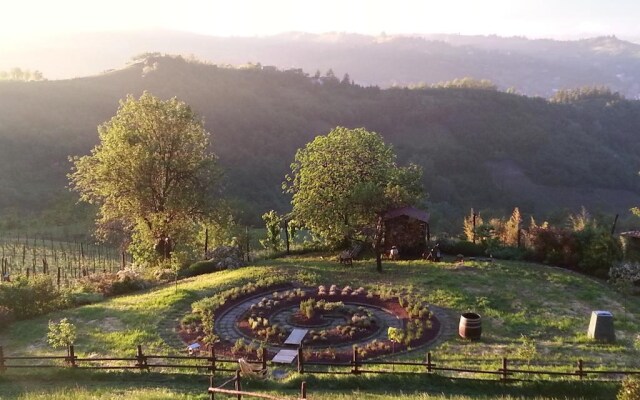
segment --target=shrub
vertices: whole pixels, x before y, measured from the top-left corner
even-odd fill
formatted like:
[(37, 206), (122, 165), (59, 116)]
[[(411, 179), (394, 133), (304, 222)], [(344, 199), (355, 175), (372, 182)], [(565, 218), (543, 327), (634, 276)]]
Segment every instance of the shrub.
[(113, 273), (106, 273), (89, 275), (80, 279), (77, 284), (79, 288), (82, 292), (93, 293), (100, 293), (106, 296), (110, 296), (128, 293), (146, 288), (151, 285), (147, 281), (142, 278), (138, 273), (130, 269), (126, 269)]
[(217, 267), (218, 262), (209, 260), (210, 261), (199, 261), (192, 264), (186, 268), (180, 271), (179, 275), (183, 277), (189, 277), (220, 271), (226, 269), (223, 267)]
[(235, 354), (241, 353), (242, 351), (246, 349), (246, 345), (243, 339), (239, 338), (240, 339), (237, 339), (233, 347), (232, 348), (232, 352)]
[(312, 298), (304, 301), (301, 301), (300, 303), (299, 310), (300, 308), (300, 313), (306, 317), (306, 318), (311, 319), (316, 315), (316, 303), (315, 299)]
[(533, 250), (532, 256), (535, 261), (553, 265), (576, 268), (579, 259), (578, 252), (578, 245), (572, 232), (564, 229), (544, 227), (536, 227), (529, 230), (529, 234)]
[(155, 280), (160, 281), (170, 281), (174, 279), (175, 279), (175, 275), (174, 270), (173, 270), (169, 268), (159, 268), (154, 271), (153, 276)]
[(495, 258), (505, 260), (521, 260), (526, 259), (528, 255), (526, 250), (521, 248), (515, 247), (508, 247), (500, 246), (492, 249), (490, 255)]
[(128, 269), (121, 270), (116, 273), (117, 280), (113, 285), (112, 294), (122, 294), (146, 288), (150, 286), (148, 282), (142, 278), (140, 274), (136, 271), (132, 269), (126, 268)]
[(0, 287), (0, 304), (12, 311), (13, 315), (16, 319), (25, 319), (44, 314), (48, 312), (65, 308), (71, 305), (71, 300), (67, 292), (58, 290), (52, 279), (48, 276), (44, 275), (38, 275), (30, 278), (20, 277), (11, 282), (3, 283)]
[(477, 243), (475, 244), (472, 242), (462, 240), (448, 239), (440, 242), (440, 248), (443, 253), (450, 254), (462, 254), (467, 257), (472, 256), (482, 256), (486, 255), (487, 246)]
[(68, 347), (74, 343), (77, 337), (77, 331), (75, 325), (65, 318), (56, 323), (49, 321), (47, 338), (50, 345), (54, 348), (59, 348)]
[(620, 290), (625, 292), (627, 291), (632, 294), (637, 294), (640, 290), (640, 263), (636, 262), (623, 262), (621, 263), (616, 263), (609, 269), (609, 282), (615, 286)]
[(537, 352), (536, 343), (534, 339), (530, 337), (524, 336), (526, 335), (521, 335), (520, 344), (516, 349), (515, 355), (529, 362), (537, 356)]
[(185, 326), (191, 324), (197, 324), (202, 323), (202, 318), (199, 314), (191, 313), (184, 316), (181, 321), (181, 324)]
[(621, 260), (622, 256), (622, 250), (620, 242), (604, 229), (593, 227), (589, 227), (574, 233), (577, 243), (579, 257), (578, 266), (582, 272), (602, 278), (606, 278), (610, 268), (615, 262)]
[(91, 304), (99, 302), (104, 300), (104, 295), (100, 293), (88, 293), (82, 292), (80, 293), (71, 293), (71, 299), (72, 303), (76, 306)]
[(617, 400), (636, 400), (640, 399), (640, 377), (634, 376), (629, 376), (623, 380), (622, 384), (617, 396)]
[(14, 318), (13, 313), (13, 311), (7, 307), (3, 306), (0, 306), (0, 330), (1, 330), (7, 327), (12, 323)]

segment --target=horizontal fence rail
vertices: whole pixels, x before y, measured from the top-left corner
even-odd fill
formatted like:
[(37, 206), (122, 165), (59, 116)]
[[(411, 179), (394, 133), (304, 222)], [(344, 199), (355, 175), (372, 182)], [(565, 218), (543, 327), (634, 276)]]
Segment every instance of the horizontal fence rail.
[[(557, 362), (547, 365), (538, 363), (530, 365), (503, 357), (492, 361), (487, 359), (484, 365), (474, 362), (467, 365), (461, 359), (449, 360), (455, 362), (457, 366), (448, 366), (444, 364), (447, 360), (434, 361), (432, 353), (428, 352), (424, 361), (360, 361), (358, 350), (354, 346), (351, 362), (306, 361), (302, 349), (298, 349), (297, 362), (291, 367), (301, 374), (321, 374), (344, 375), (373, 374), (423, 374), (450, 373), (446, 376), (462, 376), (469, 378), (492, 376), (503, 382), (512, 380), (539, 379), (543, 375), (548, 379), (574, 377), (580, 379), (621, 380), (628, 375), (640, 375), (640, 369), (624, 368), (617, 366), (596, 365), (588, 369), (582, 359), (572, 363), (562, 364)], [(74, 346), (68, 346), (67, 355), (55, 356), (7, 356), (0, 345), (0, 373), (13, 369), (59, 368), (136, 370), (149, 371), (153, 369), (193, 369), (211, 374), (218, 372), (236, 372), (238, 368), (238, 359), (217, 358), (214, 348), (204, 355), (159, 355), (145, 354), (141, 345), (137, 345), (134, 356), (128, 357), (113, 356), (109, 357), (77, 357)], [(256, 365), (256, 369), (266, 370), (269, 364), (268, 353), (263, 347), (258, 358), (245, 360), (248, 364)]]
[[(280, 397), (262, 393), (243, 391), (242, 388), (242, 379), (240, 370), (236, 370), (234, 378), (227, 381), (218, 387), (214, 387), (213, 381), (213, 377), (210, 378), (210, 384), (208, 390), (210, 396), (210, 400), (215, 400), (215, 394), (219, 393), (227, 395), (235, 395), (238, 400), (242, 400), (243, 396), (247, 396), (253, 398), (272, 400), (289, 400), (288, 398)], [(300, 389), (300, 396), (296, 399), (301, 400), (307, 400), (307, 393), (306, 382), (302, 381)], [(230, 383), (234, 383), (234, 389), (226, 389), (222, 387)]]

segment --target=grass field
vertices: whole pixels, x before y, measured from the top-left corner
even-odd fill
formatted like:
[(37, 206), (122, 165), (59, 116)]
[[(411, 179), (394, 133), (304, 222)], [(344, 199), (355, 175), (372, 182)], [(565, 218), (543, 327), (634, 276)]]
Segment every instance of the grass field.
[[(523, 357), (522, 336), (528, 337), (535, 350), (527, 355), (532, 363), (571, 363), (582, 357), (587, 363), (640, 367), (640, 351), (636, 348), (638, 342), (640, 302), (637, 298), (627, 299), (602, 283), (567, 271), (534, 264), (510, 262), (472, 263), (387, 262), (383, 274), (377, 274), (372, 261), (355, 262), (353, 267), (344, 267), (324, 256), (310, 257), (294, 257), (261, 261), (249, 267), (191, 278), (180, 282), (177, 290), (170, 285), (26, 321), (17, 322), (0, 335), (0, 341), (7, 355), (61, 354), (50, 349), (46, 343), (47, 322), (51, 319), (68, 318), (78, 327), (77, 354), (82, 355), (134, 355), (136, 344), (143, 344), (147, 353), (180, 352), (184, 345), (173, 331), (177, 321), (189, 310), (191, 302), (218, 291), (266, 276), (280, 275), (305, 285), (331, 284), (372, 287), (378, 285), (391, 285), (421, 292), (435, 305), (448, 310), (453, 317), (470, 309), (483, 315), (483, 341), (470, 342), (454, 337), (440, 341), (429, 348), (437, 360), (446, 360), (448, 365), (464, 364), (463, 359), (493, 362), (504, 356), (516, 359)], [(576, 383), (568, 382), (511, 384), (505, 388), (495, 382), (486, 383), (437, 377), (397, 378), (370, 376), (331, 378), (306, 377), (311, 398), (499, 398), (614, 398), (618, 385), (610, 383)], [(168, 374), (88, 374), (75, 371), (63, 371), (49, 375), (9, 371), (0, 380), (0, 398), (133, 398), (148, 399), (171, 398), (204, 398), (207, 382), (203, 376)], [(616, 344), (598, 344), (587, 339), (586, 334), (591, 310), (608, 309), (616, 316)], [(295, 374), (281, 383), (250, 382), (249, 388), (293, 395), (299, 386), (300, 377)], [(398, 356), (403, 359), (422, 359), (425, 349)], [(48, 381), (42, 385), (29, 383), (29, 374)], [(437, 397), (416, 397), (418, 392)]]

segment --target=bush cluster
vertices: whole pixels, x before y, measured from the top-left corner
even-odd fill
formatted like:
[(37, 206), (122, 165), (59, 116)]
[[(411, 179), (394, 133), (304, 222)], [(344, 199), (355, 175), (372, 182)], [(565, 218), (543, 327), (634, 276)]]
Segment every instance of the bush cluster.
[(607, 278), (611, 266), (622, 258), (622, 249), (619, 241), (605, 229), (592, 224), (578, 230), (546, 226), (533, 226), (523, 233), (523, 241), (524, 247), (507, 246), (495, 240), (476, 244), (463, 240), (448, 239), (440, 242), (440, 247), (443, 252), (449, 254), (461, 254), (468, 257), (489, 256), (501, 259), (533, 261), (577, 270), (583, 273), (601, 278)]
[(468, 257), (478, 257), (487, 255), (487, 246), (479, 243), (474, 243), (470, 241), (462, 240), (451, 239), (447, 239), (439, 242), (441, 251), (447, 254), (462, 254)]
[(105, 296), (111, 296), (124, 294), (150, 287), (151, 283), (143, 278), (139, 273), (131, 269), (125, 269), (114, 273), (92, 274), (79, 279), (77, 285), (79, 290), (86, 293), (99, 293)]
[(606, 279), (611, 266), (622, 258), (622, 251), (619, 241), (615, 238), (605, 229), (591, 225), (576, 231), (567, 229), (543, 227), (537, 227), (530, 230), (528, 234), (531, 242), (531, 260), (578, 270), (586, 274)]
[(300, 314), (304, 315), (306, 318), (311, 319), (320, 314), (327, 312), (339, 311), (344, 309), (344, 304), (341, 302), (328, 302), (324, 299), (318, 300), (312, 298), (304, 300), (300, 302)]
[(53, 311), (65, 308), (71, 306), (71, 298), (68, 292), (58, 290), (51, 277), (44, 275), (37, 275), (29, 278), (23, 277), (19, 277), (11, 282), (6, 282), (0, 285), (0, 303), (4, 311), (0, 311), (0, 317), (5, 320), (18, 319), (16, 320), (26, 319)]

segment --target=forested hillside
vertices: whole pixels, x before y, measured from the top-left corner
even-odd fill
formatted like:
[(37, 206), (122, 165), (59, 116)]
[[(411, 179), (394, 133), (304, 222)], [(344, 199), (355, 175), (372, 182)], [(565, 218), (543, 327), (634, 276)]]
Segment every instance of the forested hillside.
[(243, 209), (246, 220), (258, 224), (258, 216), (270, 208), (287, 210), (289, 200), (282, 194), (281, 183), (297, 149), (319, 134), (325, 134), (334, 126), (363, 127), (377, 132), (394, 145), (402, 163), (410, 161), (422, 165), (431, 210), (441, 223), (437, 230), (458, 231), (445, 221), (459, 221), (469, 207), (504, 211), (518, 205), (525, 215), (553, 214), (568, 209), (574, 211), (583, 205), (593, 211), (624, 215), (640, 196), (640, 140), (640, 102), (625, 100), (606, 92), (576, 93), (553, 102), (490, 90), (457, 88), (387, 89), (354, 85), (335, 78), (314, 79), (299, 71), (282, 72), (257, 68), (226, 68), (170, 57), (148, 57), (124, 69), (99, 76), (69, 80), (34, 82), (0, 82), (0, 211), (3, 215), (70, 204), (65, 187), (69, 170), (68, 156), (86, 154), (98, 142), (96, 127), (115, 114), (119, 100), (130, 93), (137, 97), (145, 90), (164, 98), (176, 96), (191, 105), (205, 120), (205, 126), (212, 134), (213, 147), (226, 171), (226, 193)]

